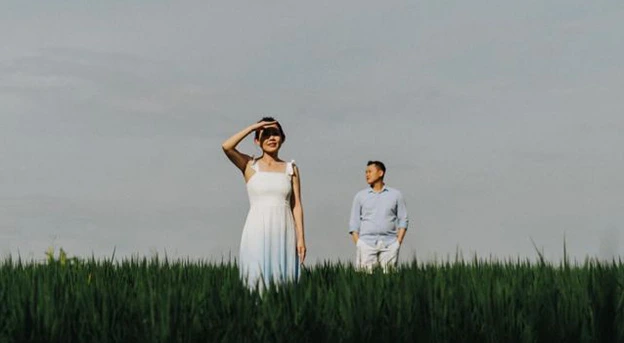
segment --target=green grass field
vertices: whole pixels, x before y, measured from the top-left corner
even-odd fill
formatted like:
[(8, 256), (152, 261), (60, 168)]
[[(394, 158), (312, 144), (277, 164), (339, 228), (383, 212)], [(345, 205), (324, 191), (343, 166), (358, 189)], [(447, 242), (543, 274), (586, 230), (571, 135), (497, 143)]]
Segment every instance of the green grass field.
[(8, 259), (0, 263), (0, 342), (346, 342), (624, 342), (623, 292), (624, 266), (621, 262), (601, 263), (589, 261), (577, 266), (517, 261), (500, 262), (476, 260), (437, 264), (412, 263), (391, 274), (362, 274), (345, 265), (325, 264), (304, 271), (298, 284), (271, 288), (261, 296), (244, 288), (235, 265), (148, 259), (127, 260), (120, 262), (68, 259), (64, 255), (59, 258), (50, 257), (47, 263), (24, 262)]

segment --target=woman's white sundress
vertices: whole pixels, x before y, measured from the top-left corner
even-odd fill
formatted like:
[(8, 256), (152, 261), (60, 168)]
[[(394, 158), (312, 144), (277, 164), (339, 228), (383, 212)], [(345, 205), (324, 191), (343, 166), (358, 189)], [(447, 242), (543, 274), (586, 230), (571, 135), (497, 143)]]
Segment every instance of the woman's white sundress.
[(258, 286), (262, 289), (272, 283), (297, 280), (299, 271), (299, 264), (296, 252), (296, 240), (295, 225), (291, 205), (293, 165), (294, 161), (287, 163), (285, 172), (272, 172), (260, 170), (257, 160), (253, 159), (252, 166), (256, 173), (248, 180), (247, 185), (250, 207), (243, 231), (240, 248), (239, 263), (241, 277), (250, 289)]

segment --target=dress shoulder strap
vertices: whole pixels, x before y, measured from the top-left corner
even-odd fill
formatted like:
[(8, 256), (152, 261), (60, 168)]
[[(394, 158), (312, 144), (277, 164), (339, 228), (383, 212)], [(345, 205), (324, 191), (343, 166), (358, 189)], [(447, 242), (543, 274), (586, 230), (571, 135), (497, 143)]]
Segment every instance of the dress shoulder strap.
[(291, 160), (291, 161), (287, 163), (286, 171), (288, 175), (292, 176), (294, 173), (295, 160)]
[(259, 160), (252, 156), (251, 155), (251, 159), (249, 163), (251, 164), (250, 166), (253, 170), (257, 172), (259, 171), (259, 167), (257, 161)]

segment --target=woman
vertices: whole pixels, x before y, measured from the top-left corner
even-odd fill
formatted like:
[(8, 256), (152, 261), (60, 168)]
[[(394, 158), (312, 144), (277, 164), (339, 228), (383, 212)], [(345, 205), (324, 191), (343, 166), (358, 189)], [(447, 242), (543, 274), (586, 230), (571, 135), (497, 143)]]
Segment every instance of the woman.
[[(248, 286), (262, 288), (272, 282), (279, 282), (298, 279), (299, 264), (304, 262), (306, 254), (300, 186), (299, 170), (293, 161), (286, 163), (279, 158), (278, 153), (285, 140), (285, 134), (280, 124), (274, 118), (265, 117), (257, 123), (250, 126), (229, 138), (222, 145), (223, 150), (232, 163), (242, 172), (246, 183), (250, 204), (250, 208), (242, 234), (239, 262), (241, 276)], [(239, 143), (252, 132), (256, 133), (253, 142), (261, 148), (262, 154), (258, 159), (240, 152), (236, 148)]]

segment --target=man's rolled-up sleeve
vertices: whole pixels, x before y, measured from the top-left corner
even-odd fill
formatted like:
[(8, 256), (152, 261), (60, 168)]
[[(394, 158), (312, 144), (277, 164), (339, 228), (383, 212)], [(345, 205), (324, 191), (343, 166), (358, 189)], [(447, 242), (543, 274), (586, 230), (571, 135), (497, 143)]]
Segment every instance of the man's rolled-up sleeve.
[(398, 228), (402, 228), (406, 229), (408, 228), (409, 220), (405, 201), (401, 193), (399, 191), (397, 202), (397, 210)]
[(361, 208), (359, 198), (359, 194), (356, 194), (353, 201), (350, 218), (349, 223), (349, 234), (353, 233), (354, 232), (359, 233), (361, 222)]

